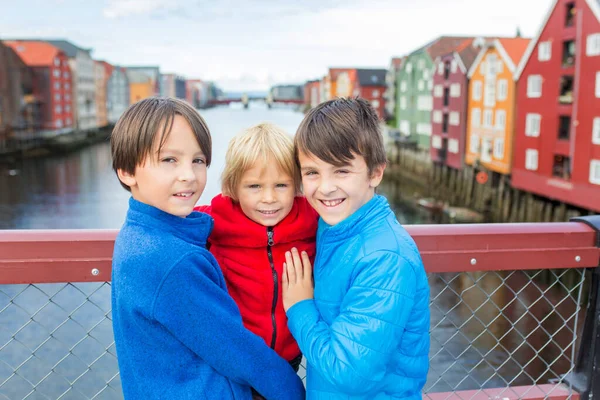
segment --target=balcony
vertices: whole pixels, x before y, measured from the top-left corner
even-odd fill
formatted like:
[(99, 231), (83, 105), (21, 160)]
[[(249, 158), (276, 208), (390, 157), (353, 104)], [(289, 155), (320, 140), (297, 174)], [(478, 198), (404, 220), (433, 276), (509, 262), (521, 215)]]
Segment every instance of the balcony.
[[(592, 366), (600, 362), (600, 344), (595, 340), (600, 314), (598, 293), (600, 289), (600, 238), (594, 226), (600, 226), (600, 217), (595, 216), (584, 222), (516, 224), (432, 225), (406, 226), (420, 249), (431, 287), (431, 333), (430, 370), (423, 399), (551, 399), (578, 398), (600, 390), (600, 372)], [(75, 398), (118, 399), (122, 397), (111, 326), (110, 287), (112, 249), (117, 231), (89, 230), (18, 231), (0, 231), (0, 392), (11, 399), (29, 398), (33, 395), (43, 398)], [(306, 371), (301, 367), (299, 374), (303, 377)]]

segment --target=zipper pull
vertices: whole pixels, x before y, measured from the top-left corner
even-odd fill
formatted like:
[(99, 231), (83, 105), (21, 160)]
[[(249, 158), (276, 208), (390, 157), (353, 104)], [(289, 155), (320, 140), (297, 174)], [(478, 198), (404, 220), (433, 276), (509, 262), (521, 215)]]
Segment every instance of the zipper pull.
[(268, 246), (272, 246), (274, 245), (274, 241), (273, 236), (274, 234), (272, 226), (267, 228), (268, 242)]

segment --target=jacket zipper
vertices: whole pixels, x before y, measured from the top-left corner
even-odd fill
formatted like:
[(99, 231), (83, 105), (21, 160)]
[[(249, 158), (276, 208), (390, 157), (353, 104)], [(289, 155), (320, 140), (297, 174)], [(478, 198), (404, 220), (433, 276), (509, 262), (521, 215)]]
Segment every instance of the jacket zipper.
[(269, 261), (271, 268), (273, 278), (274, 288), (271, 313), (273, 329), (271, 344), (271, 348), (275, 349), (277, 330), (276, 322), (275, 313), (278, 297), (278, 277), (277, 272), (275, 268), (272, 253), (272, 247), (274, 244), (273, 234), (274, 236), (273, 227), (267, 227), (267, 234), (268, 238), (267, 249), (267, 253)]

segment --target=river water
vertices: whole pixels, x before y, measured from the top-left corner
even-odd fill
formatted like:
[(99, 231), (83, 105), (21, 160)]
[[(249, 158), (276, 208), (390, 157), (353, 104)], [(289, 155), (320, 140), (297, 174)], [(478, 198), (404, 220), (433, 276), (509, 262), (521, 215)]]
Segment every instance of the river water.
[[(567, 329), (574, 321), (563, 321), (574, 313), (574, 301), (559, 302), (565, 295), (551, 288), (545, 292), (543, 301), (536, 301), (541, 293), (525, 273), (489, 274), (440, 274), (430, 277), (432, 304), (432, 336), (431, 367), (426, 390), (441, 391), (524, 384), (543, 383), (568, 369), (571, 353)], [(111, 380), (116, 374), (110, 325), (106, 318), (110, 305), (110, 286), (105, 284), (78, 284), (74, 285), (0, 285), (0, 398), (19, 399), (30, 393), (29, 399), (54, 398), (67, 389), (66, 399), (91, 398), (110, 381), (109, 387), (96, 398), (108, 399), (121, 398), (118, 377)], [(120, 185), (111, 167), (109, 143), (101, 143), (71, 154), (0, 164), (0, 229), (116, 229), (121, 226), (126, 212), (129, 195)], [(253, 103), (248, 111), (234, 105), (202, 111), (213, 136), (213, 163), (209, 170), (207, 186), (199, 202), (205, 204), (220, 191), (219, 177), (222, 171), (225, 152), (230, 138), (245, 128), (263, 121), (273, 122), (293, 134), (302, 118), (302, 114), (289, 108), (269, 108)], [(403, 189), (384, 182), (380, 192), (389, 198), (400, 222), (404, 224), (430, 223), (429, 215), (399, 197)], [(557, 311), (556, 303), (562, 307), (561, 318), (543, 318)], [(547, 362), (530, 361), (538, 353)], [(32, 383), (41, 382), (37, 392), (31, 392)]]

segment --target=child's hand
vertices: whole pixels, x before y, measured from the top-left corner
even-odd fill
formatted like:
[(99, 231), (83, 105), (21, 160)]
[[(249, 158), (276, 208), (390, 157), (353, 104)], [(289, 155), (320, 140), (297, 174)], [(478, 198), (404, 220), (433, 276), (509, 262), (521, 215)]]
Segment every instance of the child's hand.
[(286, 252), (286, 261), (284, 265), (282, 280), (282, 297), (284, 310), (286, 311), (300, 301), (313, 298), (312, 266), (309, 258), (307, 252), (302, 252), (302, 260), (297, 249), (293, 248), (290, 252)]

